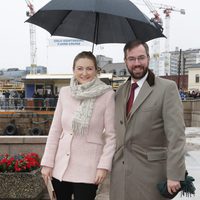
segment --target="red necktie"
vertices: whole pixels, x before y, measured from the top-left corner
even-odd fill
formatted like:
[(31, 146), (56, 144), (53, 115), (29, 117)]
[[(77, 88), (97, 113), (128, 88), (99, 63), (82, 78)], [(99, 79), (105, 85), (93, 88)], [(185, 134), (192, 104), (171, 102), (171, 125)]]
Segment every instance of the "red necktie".
[(138, 86), (139, 85), (135, 82), (133, 83), (132, 83), (130, 95), (127, 103), (127, 117), (131, 109), (133, 102), (134, 98), (134, 94), (135, 90)]

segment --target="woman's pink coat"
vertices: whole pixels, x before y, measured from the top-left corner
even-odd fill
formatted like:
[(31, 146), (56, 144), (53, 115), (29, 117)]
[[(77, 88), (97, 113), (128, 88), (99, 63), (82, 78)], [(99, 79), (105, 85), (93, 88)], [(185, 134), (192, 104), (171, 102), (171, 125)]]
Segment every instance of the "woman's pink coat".
[(80, 102), (71, 96), (70, 86), (61, 88), (57, 105), (47, 141), (44, 154), (41, 163), (42, 166), (53, 167), (53, 177), (61, 181), (79, 182), (88, 183), (94, 183), (97, 168), (100, 168), (110, 170), (113, 156), (116, 144), (115, 137), (114, 119), (115, 109), (114, 93), (111, 89), (96, 99), (88, 131), (83, 135), (74, 134), (72, 130), (72, 120), (75, 112), (79, 106)]

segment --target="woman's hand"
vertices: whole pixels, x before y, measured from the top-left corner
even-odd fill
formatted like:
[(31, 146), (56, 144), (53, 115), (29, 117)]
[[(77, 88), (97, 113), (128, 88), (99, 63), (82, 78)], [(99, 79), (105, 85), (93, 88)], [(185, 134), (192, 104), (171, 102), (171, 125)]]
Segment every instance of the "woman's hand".
[(48, 181), (48, 178), (50, 178), (51, 180), (52, 176), (52, 168), (44, 166), (43, 165), (41, 172), (43, 178), (45, 182), (46, 185)]
[(102, 183), (105, 179), (108, 172), (108, 170), (104, 169), (97, 169), (95, 180), (95, 184), (97, 185)]

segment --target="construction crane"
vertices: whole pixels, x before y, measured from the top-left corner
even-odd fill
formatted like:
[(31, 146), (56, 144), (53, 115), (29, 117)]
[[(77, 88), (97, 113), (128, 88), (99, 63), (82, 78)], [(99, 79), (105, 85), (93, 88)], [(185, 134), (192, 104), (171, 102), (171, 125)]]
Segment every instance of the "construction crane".
[[(158, 38), (159, 39), (154, 39), (153, 41), (153, 45), (151, 46), (153, 46), (152, 50), (153, 54), (152, 54), (153, 56), (153, 60), (152, 58), (154, 71), (155, 74), (159, 74), (160, 64), (159, 65), (160, 51), (160, 39)], [(149, 0), (143, 0), (143, 1), (150, 11), (154, 16), (151, 20), (157, 23), (161, 28), (162, 30), (163, 28), (162, 29), (163, 26), (163, 22), (160, 16), (160, 15), (153, 5)]]
[(162, 4), (156, 3), (152, 3), (148, 0), (143, 0), (144, 4), (141, 3), (141, 1), (131, 0), (137, 4), (143, 5), (145, 4), (150, 11), (154, 16), (154, 18), (150, 19), (156, 22), (161, 26), (163, 26), (163, 21), (161, 17), (160, 16), (159, 11), (158, 13), (157, 9), (162, 9), (164, 14), (165, 14), (165, 24), (164, 33), (167, 38), (165, 47), (165, 51), (169, 52), (169, 42), (170, 34), (169, 36), (170, 24), (170, 16), (172, 11), (175, 12), (179, 12), (181, 14), (185, 15), (185, 9), (178, 9), (173, 6), (169, 5)]
[(165, 14), (165, 34), (167, 38), (165, 45), (165, 52), (169, 52), (170, 48), (169, 46), (170, 42), (170, 36), (169, 32), (170, 28), (170, 16), (172, 11), (175, 12), (179, 12), (181, 14), (185, 15), (185, 9), (178, 9), (172, 6), (162, 4), (158, 4), (160, 10), (161, 9), (162, 9), (164, 14)]
[[(36, 29), (35, 25), (31, 24), (29, 25), (30, 27), (30, 54), (31, 68), (30, 73), (33, 74), (37, 74), (37, 70), (36, 57), (36, 53), (37, 49), (36, 44)], [(29, 9), (30, 10), (26, 12), (26, 16), (29, 17), (33, 16), (35, 12), (34, 8), (33, 3), (32, 4), (29, 0), (25, 0), (26, 3)]]
[(163, 25), (162, 19), (161, 19), (160, 15), (151, 2), (147, 0), (143, 0), (146, 5), (150, 11), (154, 16), (155, 17), (151, 19), (156, 22), (161, 26)]
[(164, 14), (165, 14), (165, 34), (167, 38), (165, 42), (165, 50), (164, 54), (165, 58), (164, 64), (165, 66), (165, 70), (166, 74), (170, 74), (170, 52), (169, 54), (170, 48), (170, 16), (172, 11), (175, 12), (179, 12), (181, 14), (185, 14), (185, 10), (183, 9), (178, 9), (172, 6), (160, 4), (159, 7), (159, 9), (162, 9)]
[[(185, 14), (185, 10), (183, 9), (178, 9), (172, 6), (168, 5), (160, 4), (156, 3), (152, 3), (148, 0), (143, 0), (143, 1), (150, 11), (154, 16), (155, 17), (151, 19), (153, 20), (159, 24), (161, 26), (163, 26), (162, 20), (159, 13), (158, 12), (155, 8), (156, 6), (158, 9), (162, 9), (164, 14), (165, 14), (165, 24), (164, 33), (167, 38), (165, 41), (165, 58), (164, 64), (165, 70), (164, 68), (165, 74), (170, 74), (170, 56), (169, 52), (170, 48), (170, 36), (169, 32), (170, 28), (170, 15), (172, 11), (180, 12), (180, 14)], [(160, 41), (161, 40), (157, 39), (155, 41), (154, 39), (153, 50), (154, 53), (153, 56), (156, 60), (157, 59), (156, 56), (158, 56), (158, 49), (160, 52)], [(158, 66), (156, 67), (158, 70)], [(158, 64), (158, 62), (156, 63)]]

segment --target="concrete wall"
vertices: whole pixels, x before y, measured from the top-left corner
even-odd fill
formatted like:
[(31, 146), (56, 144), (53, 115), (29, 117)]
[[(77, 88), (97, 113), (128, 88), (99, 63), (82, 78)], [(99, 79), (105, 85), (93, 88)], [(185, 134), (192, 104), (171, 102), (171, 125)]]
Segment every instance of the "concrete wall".
[(4, 154), (5, 153), (9, 153), (7, 154), (13, 155), (17, 153), (26, 153), (33, 152), (37, 153), (40, 157), (42, 157), (44, 150), (44, 149), (46, 142), (47, 136), (0, 136), (0, 153)]
[(191, 120), (192, 116), (191, 118), (192, 103), (191, 101), (183, 101), (184, 114), (184, 118), (186, 126), (186, 127), (190, 127), (191, 125)]
[(200, 127), (200, 100), (191, 100), (189, 101), (183, 101), (184, 115), (185, 123), (187, 127)]
[(40, 129), (42, 131), (42, 135), (48, 135), (49, 128), (51, 124), (53, 116), (53, 112), (51, 111), (38, 112), (36, 111), (33, 112), (29, 111), (18, 111), (14, 112), (10, 111), (8, 112), (0, 112), (0, 135), (4, 135), (4, 131), (6, 128), (10, 123), (15, 124), (15, 125), (17, 129), (17, 135), (31, 135), (31, 130), (36, 127)]

